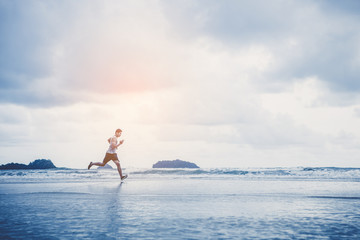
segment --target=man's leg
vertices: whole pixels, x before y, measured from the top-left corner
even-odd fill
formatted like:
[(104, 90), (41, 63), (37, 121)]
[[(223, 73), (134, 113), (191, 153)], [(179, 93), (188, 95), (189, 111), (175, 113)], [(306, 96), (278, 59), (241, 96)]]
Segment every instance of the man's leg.
[(90, 165), (92, 165), (88, 168), (92, 168), (90, 167), (94, 165), (99, 166), (104, 166), (107, 164), (104, 162), (93, 162), (95, 163), (91, 162)]
[(119, 160), (114, 160), (112, 161), (116, 164), (117, 168), (118, 171), (121, 179), (123, 178), (122, 171)]
[(108, 155), (107, 153), (103, 161), (104, 162), (94, 162), (96, 163), (90, 162), (89, 166), (88, 164), (88, 169), (90, 169), (93, 165), (100, 166), (105, 166), (111, 159), (110, 160)]

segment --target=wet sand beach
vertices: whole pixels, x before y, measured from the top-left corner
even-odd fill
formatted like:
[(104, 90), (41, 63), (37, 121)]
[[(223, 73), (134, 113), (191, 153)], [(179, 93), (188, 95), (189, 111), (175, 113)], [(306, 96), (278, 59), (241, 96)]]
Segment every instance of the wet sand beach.
[(88, 239), (341, 239), (355, 239), (360, 237), (360, 182), (348, 181), (334, 181), (275, 179), (242, 179), (217, 176), (201, 177), (193, 176), (184, 178), (179, 175), (171, 176), (134, 175), (122, 183), (113, 178), (109, 179), (77, 179), (58, 181), (48, 179), (17, 182), (4, 180), (0, 185), (0, 205), (1, 209), (0, 226), (0, 238), (21, 239), (37, 238), (56, 239), (83, 238)]

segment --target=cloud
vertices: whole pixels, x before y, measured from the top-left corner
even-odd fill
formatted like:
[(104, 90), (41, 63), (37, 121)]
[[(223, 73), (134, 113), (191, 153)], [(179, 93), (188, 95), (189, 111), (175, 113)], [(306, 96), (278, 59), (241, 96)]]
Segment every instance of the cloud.
[[(228, 44), (232, 47), (252, 43), (258, 43), (281, 36), (282, 33), (286, 34), (291, 27), (293, 22), (292, 15), (304, 8), (304, 5), (294, 2), (274, 1), (270, 4), (265, 1), (206, 1), (188, 1), (184, 4), (183, 2), (170, 2), (164, 1), (164, 11), (168, 18), (174, 25), (183, 30), (181, 33), (185, 32), (186, 36), (198, 37), (200, 35), (208, 35)], [(176, 14), (174, 10), (177, 9)]]
[(167, 59), (176, 59), (173, 54), (175, 48), (167, 42), (164, 35), (165, 21), (154, 2), (141, 2), (144, 6), (135, 2), (118, 2), (114, 1), (112, 6), (92, 6), (81, 12), (76, 19), (77, 25), (72, 30), (72, 35), (66, 38), (62, 47), (63, 51), (59, 65), (59, 74), (63, 79), (63, 83), (66, 88), (101, 93), (122, 93), (152, 90), (172, 85), (170, 72), (174, 69), (175, 64)]
[(47, 15), (45, 19), (51, 21), (50, 15), (47, 13), (39, 2), (29, 2), (21, 4), (16, 1), (2, 1), (0, 10), (2, 18), (0, 29), (1, 34), (0, 47), (2, 53), (0, 58), (1, 64), (1, 87), (11, 87), (23, 82), (27, 82), (26, 76), (30, 75), (36, 77), (47, 75), (51, 67), (49, 54), (45, 54), (51, 43), (51, 24), (47, 21), (43, 21), (38, 16), (42, 16)]
[[(356, 148), (360, 134), (356, 129), (360, 105), (359, 82), (360, 49), (358, 45), (360, 33), (356, 2), (347, 1), (343, 4), (333, 1), (255, 1), (198, 1), (43, 1), (0, 1), (0, 12), (0, 60), (0, 131), (2, 143), (7, 145), (1, 149), (11, 154), (17, 145), (25, 146), (34, 154), (38, 151), (64, 157), (64, 163), (72, 161), (74, 151), (58, 150), (57, 146), (68, 149), (78, 146), (87, 146), (78, 151), (83, 159), (86, 151), (91, 158), (103, 148), (94, 142), (121, 126), (129, 133), (129, 156), (135, 155), (140, 159), (148, 156), (161, 157), (163, 148), (169, 147), (165, 152), (171, 156), (181, 146), (189, 157), (196, 156), (214, 162), (222, 155), (235, 163), (237, 156), (267, 158), (264, 152), (273, 151), (272, 159), (276, 160), (278, 152), (285, 153), (284, 158), (304, 152), (313, 159), (321, 155), (321, 151), (337, 146), (342, 151)], [(199, 153), (211, 148), (208, 154)], [(241, 156), (243, 150), (248, 153)]]
[(266, 120), (262, 123), (229, 125), (199, 125), (162, 125), (157, 136), (159, 140), (167, 142), (199, 142), (199, 141), (207, 143), (226, 144), (236, 145), (240, 147), (248, 146), (254, 149), (270, 149), (293, 148), (315, 148), (322, 147), (327, 143), (326, 136), (312, 131), (306, 127), (296, 126), (290, 121), (284, 121), (277, 119), (273, 119), (271, 120)]
[[(269, 4), (265, 1), (183, 1), (179, 2), (157, 1), (109, 1), (105, 3), (95, 1), (90, 3), (65, 1), (57, 2), (38, 1), (25, 3), (16, 1), (2, 2), (0, 9), (2, 18), (0, 32), (3, 37), (0, 41), (0, 87), (1, 93), (0, 101), (36, 106), (49, 106), (76, 102), (93, 93), (110, 94), (120, 94), (129, 92), (150, 91), (177, 86), (190, 75), (183, 72), (191, 72), (196, 77), (196, 71), (203, 72), (208, 71), (191, 60), (196, 59), (204, 62), (204, 50), (219, 55), (214, 57), (228, 62), (229, 66), (217, 66), (227, 71), (237, 65), (257, 87), (263, 91), (282, 90), (298, 79), (315, 76), (325, 82), (335, 92), (358, 92), (360, 86), (358, 82), (360, 59), (360, 50), (357, 43), (360, 37), (360, 25), (357, 20), (359, 16), (350, 8), (357, 4), (350, 1), (344, 4), (340, 11), (336, 11), (338, 4), (334, 2), (286, 1), (278, 0)], [(248, 49), (262, 49), (264, 59), (257, 57), (258, 65), (246, 65), (246, 57), (252, 62), (251, 57), (262, 55)], [(226, 53), (244, 57), (240, 63), (236, 57), (223, 58)], [(258, 68), (263, 60), (266, 64), (264, 68)]]
[(0, 49), (2, 53), (0, 57), (0, 78), (1, 102), (10, 102), (32, 106), (39, 106), (60, 105), (85, 100), (81, 97), (94, 93), (112, 94), (150, 90), (166, 87), (172, 85), (170, 73), (176, 70), (175, 65), (169, 63), (168, 58), (177, 59), (171, 53), (174, 46), (168, 44), (164, 38), (165, 24), (155, 2), (126, 2), (109, 1), (105, 3), (95, 1), (90, 3), (66, 1), (58, 2), (38, 1), (25, 3), (17, 1), (1, 3), (0, 8), (2, 19), (0, 27), (0, 35), (5, 36), (0, 39)]
[(25, 107), (12, 104), (2, 105), (0, 103), (0, 142), (2, 147), (15, 146), (20, 142), (25, 143), (30, 130), (28, 126), (31, 120), (31, 116)]
[(355, 0), (348, 0), (340, 2), (335, 0), (330, 0), (326, 1), (322, 1), (320, 2), (322, 7), (326, 9), (327, 11), (331, 11), (335, 13), (352, 15), (353, 16), (357, 16), (359, 15), (360, 5), (359, 1)]
[[(48, 93), (55, 92), (60, 89), (48, 85), (47, 80), (53, 75), (54, 65), (54, 46), (61, 41), (65, 32), (64, 30), (68, 19), (64, 18), (66, 11), (61, 5), (55, 2), (33, 1), (29, 2), (15, 1), (2, 1), (0, 4), (0, 13), (1, 17), (0, 26), (0, 50), (2, 54), (0, 56), (0, 101), (4, 103), (14, 103), (24, 105), (41, 105), (58, 104), (62, 102), (61, 98)], [(48, 88), (42, 88), (44, 84)]]
[[(313, 76), (316, 76), (329, 85), (333, 92), (358, 92), (360, 88), (358, 77), (360, 73), (360, 50), (358, 45), (360, 33), (359, 15), (351, 8), (359, 5), (353, 1), (349, 1), (343, 5), (333, 1), (327, 2), (299, 1), (274, 1), (270, 4), (265, 1), (194, 1), (181, 4), (172, 2), (165, 5), (165, 13), (174, 26), (185, 31), (181, 31), (185, 42), (187, 38), (195, 39), (206, 36), (220, 42), (231, 52), (240, 48), (244, 48), (254, 45), (263, 45), (274, 57), (271, 70), (258, 77), (261, 87), (265, 90), (270, 90), (280, 86), (286, 86), (286, 83), (291, 84), (297, 79)], [(338, 5), (342, 5), (341, 11), (335, 11)], [(176, 15), (172, 13), (175, 8), (179, 11)]]

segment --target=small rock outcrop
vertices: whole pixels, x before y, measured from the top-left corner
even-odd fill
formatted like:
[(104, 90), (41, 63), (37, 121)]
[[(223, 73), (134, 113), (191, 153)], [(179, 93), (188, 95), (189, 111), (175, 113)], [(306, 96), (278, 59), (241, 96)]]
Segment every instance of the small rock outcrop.
[(56, 167), (52, 162), (51, 160), (43, 159), (38, 159), (34, 161), (28, 164), (28, 165), (16, 163), (9, 163), (4, 165), (0, 165), (0, 170), (7, 170), (26, 169), (47, 169), (56, 168)]
[(28, 169), (45, 169), (56, 168), (56, 167), (52, 162), (51, 160), (41, 159), (37, 159), (39, 160), (36, 160), (32, 162), (28, 165)]
[(159, 161), (153, 165), (153, 168), (200, 168), (194, 163), (193, 163), (177, 159), (175, 160), (169, 160)]
[(11, 170), (24, 169), (29, 169), (27, 168), (28, 166), (28, 165), (16, 163), (7, 163), (9, 164), (1, 165), (0, 166), (0, 170)]

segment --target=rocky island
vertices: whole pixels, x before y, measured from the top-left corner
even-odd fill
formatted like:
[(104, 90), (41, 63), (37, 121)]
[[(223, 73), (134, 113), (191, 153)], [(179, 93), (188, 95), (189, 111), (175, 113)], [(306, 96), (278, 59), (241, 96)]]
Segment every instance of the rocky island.
[(45, 169), (56, 168), (56, 167), (52, 162), (51, 160), (43, 159), (38, 159), (32, 162), (27, 165), (25, 164), (13, 163), (9, 163), (4, 165), (0, 165), (0, 170), (7, 170), (26, 169)]
[(158, 161), (157, 163), (153, 165), (153, 168), (200, 168), (194, 163), (193, 163), (177, 159), (175, 160), (170, 160)]

